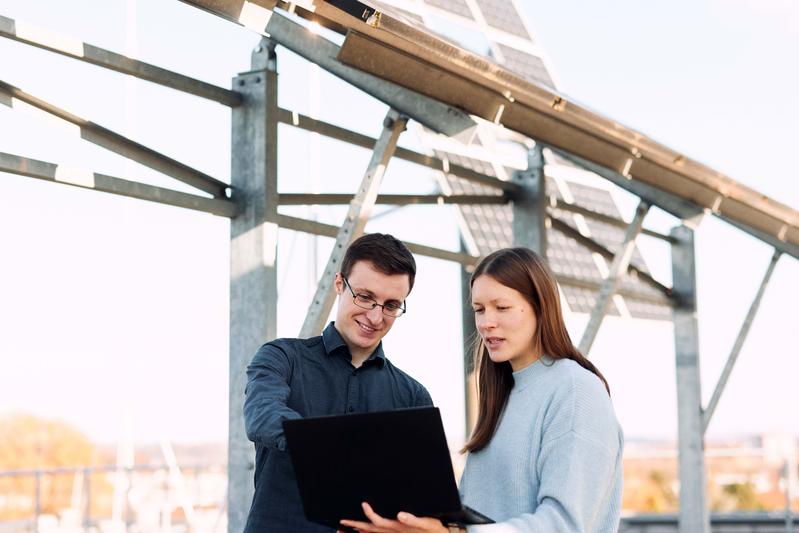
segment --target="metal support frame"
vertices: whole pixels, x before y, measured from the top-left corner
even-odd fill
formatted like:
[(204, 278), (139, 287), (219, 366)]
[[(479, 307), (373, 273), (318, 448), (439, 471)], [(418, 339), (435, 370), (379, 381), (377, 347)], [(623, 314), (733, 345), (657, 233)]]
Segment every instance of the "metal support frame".
[(650, 207), (648, 203), (642, 200), (637, 207), (634, 217), (627, 229), (609, 268), (608, 275), (604, 281), (598, 295), (579, 345), (579, 351), (586, 355), (589, 353), (601, 325), (609, 307), (611, 300), (617, 289), (622, 277), (627, 270), (635, 247), (635, 240), (641, 232), (643, 221)]
[(746, 316), (738, 334), (733, 347), (729, 355), (724, 368), (720, 376), (708, 405), (704, 411), (703, 424), (703, 434), (705, 433), (714, 413), (718, 403), (734, 367), (738, 357), (759, 309), (761, 301), (774, 270), (777, 263), (782, 254), (781, 250), (775, 250), (753, 301)]
[[(756, 315), (765, 290), (781, 252), (799, 258), (799, 246), (783, 240), (784, 232), (772, 236), (716, 211), (718, 217), (776, 248), (706, 410), (701, 404), (694, 240), (693, 229), (708, 210), (691, 201), (553, 147), (552, 152), (642, 198), (639, 211), (650, 203), (684, 221), (667, 236), (641, 229), (638, 211), (627, 231), (620, 251), (616, 255), (550, 213), (545, 204), (544, 161), (539, 142), (528, 155), (528, 169), (515, 174), (513, 182), (505, 182), (438, 158), (396, 147), (396, 140), (408, 116), (436, 131), (464, 140), (471, 139), (477, 124), (461, 110), (338, 62), (339, 47), (275, 12), (264, 31), (272, 36), (253, 52), (252, 70), (236, 77), (231, 91), (81, 42), (67, 46), (27, 33), (13, 20), (0, 16), (1, 36), (217, 102), (232, 107), (232, 200), (228, 198), (231, 186), (116, 133), (52, 105), (0, 80), (0, 103), (13, 108), (18, 100), (78, 126), (82, 138), (215, 196), (206, 198), (0, 152), (0, 172), (12, 173), (231, 217), (230, 388), (228, 448), (228, 530), (242, 531), (252, 496), (253, 452), (244, 432), (242, 410), (246, 366), (258, 345), (277, 336), (277, 287), (276, 270), (278, 226), (337, 238), (301, 336), (319, 332), (332, 306), (332, 275), (348, 243), (362, 232), (374, 202), (421, 203), (504, 203), (513, 200), (514, 244), (528, 246), (546, 257), (546, 227), (550, 225), (606, 258), (614, 257), (609, 277), (601, 284), (558, 275), (558, 282), (601, 291), (592, 319), (601, 322), (612, 293), (630, 294), (617, 286), (623, 272), (629, 272), (672, 299), (677, 380), (680, 499), (679, 532), (708, 533), (709, 525), (705, 484), (704, 435)], [(349, 215), (342, 228), (278, 214), (277, 203), (316, 203), (349, 200), (350, 195), (277, 195), (277, 144), (278, 122), (375, 150), (360, 193), (352, 198)], [(392, 120), (378, 140), (277, 107), (276, 43), (282, 45), (391, 107)], [(503, 191), (496, 196), (376, 195), (382, 174), (391, 155)], [(672, 243), (673, 290), (628, 264), (637, 231)], [(462, 263), (464, 338), (474, 329), (468, 298), (469, 273), (479, 259), (466, 253), (458, 253), (406, 242), (413, 253)], [(624, 222), (562, 201), (553, 206), (618, 226)], [(84, 469), (84, 527), (91, 527), (91, 469)], [(222, 5), (237, 17), (242, 1), (203, 2), (206, 8), (218, 13)], [(583, 339), (589, 349), (599, 325), (589, 325)], [(634, 294), (638, 298), (658, 302), (658, 295)], [(464, 369), (468, 377), (472, 354), (467, 353)], [(595, 329), (588, 342), (589, 327)]]
[[(550, 217), (552, 228), (556, 229), (571, 238), (575, 240), (592, 251), (598, 253), (608, 260), (612, 260), (615, 254), (597, 242), (584, 235), (567, 223), (555, 217)], [(628, 274), (636, 277), (660, 292), (665, 296), (670, 297), (672, 293), (672, 288), (666, 286), (655, 279), (649, 274), (640, 270), (632, 264), (627, 267)]]
[(682, 224), (670, 231), (674, 241), (671, 246), (672, 266), (675, 298), (673, 312), (676, 365), (679, 473), (680, 484), (679, 501), (679, 522), (678, 529), (680, 533), (710, 533), (706, 493), (703, 426), (699, 356), (694, 230)]
[(545, 163), (541, 144), (537, 143), (528, 152), (528, 166), (526, 170), (514, 173), (514, 182), (521, 186), (522, 192), (514, 197), (512, 210), (513, 224), (513, 245), (526, 247), (536, 252), (546, 261), (547, 255), (547, 240), (546, 236), (547, 218), (547, 210), (546, 181), (544, 172)]
[[(0, 81), (0, 92), (12, 98), (12, 108), (14, 108), (13, 99), (17, 99), (54, 116), (78, 126), (81, 138), (123, 156), (131, 159), (183, 182), (216, 197), (227, 198), (227, 189), (231, 186), (227, 184), (112, 131), (57, 107), (26, 93), (18, 88)], [(1, 98), (0, 103), (5, 103)]]
[(252, 71), (234, 77), (233, 86), (244, 95), (242, 105), (232, 110), (232, 147), (231, 176), (243, 209), (239, 215), (231, 220), (230, 343), (228, 457), (228, 532), (243, 531), (253, 495), (254, 458), (252, 445), (246, 437), (242, 413), (247, 365), (259, 345), (277, 337), (277, 280), (276, 265), (278, 229), (277, 220), (277, 92), (278, 82), (275, 48), (270, 42), (262, 41), (252, 54)]
[[(375, 204), (402, 205), (434, 205), (453, 204), (462, 205), (466, 204), (483, 205), (505, 205), (509, 200), (505, 195), (457, 195), (435, 194), (420, 195), (404, 194), (386, 194), (376, 196)], [(279, 198), (279, 205), (332, 205), (349, 204), (355, 196), (350, 194), (286, 194), (280, 193)]]
[(384, 119), (382, 132), (374, 148), (373, 154), (358, 191), (352, 200), (345, 220), (338, 232), (335, 244), (322, 275), (299, 336), (303, 338), (319, 334), (323, 329), (335, 299), (335, 293), (332, 289), (336, 272), (337, 273), (347, 247), (353, 240), (362, 235), (378, 194), (378, 191), (388, 163), (394, 152), (399, 136), (406, 129), (407, 119), (391, 108)]
[(78, 187), (170, 205), (205, 212), (230, 218), (237, 214), (240, 207), (229, 199), (204, 197), (114, 177), (68, 166), (60, 165), (0, 152), (0, 172), (6, 172), (48, 181), (61, 183)]
[[(439, 171), (459, 177), (471, 182), (496, 188), (511, 194), (519, 192), (520, 188), (517, 184), (479, 173), (469, 168), (435, 157), (423, 154), (398, 146), (393, 157), (408, 161)], [(376, 143), (376, 139), (341, 127), (288, 110), (280, 108), (280, 122), (303, 130), (316, 133), (357, 146), (372, 149)]]
[(0, 37), (4, 37), (124, 74), (132, 76), (180, 91), (214, 101), (234, 108), (241, 103), (241, 95), (236, 92), (220, 87), (100, 48), (65, 36), (60, 36), (48, 30), (46, 39), (42, 37), (42, 32), (27, 31), (28, 26), (6, 17), (0, 16)]

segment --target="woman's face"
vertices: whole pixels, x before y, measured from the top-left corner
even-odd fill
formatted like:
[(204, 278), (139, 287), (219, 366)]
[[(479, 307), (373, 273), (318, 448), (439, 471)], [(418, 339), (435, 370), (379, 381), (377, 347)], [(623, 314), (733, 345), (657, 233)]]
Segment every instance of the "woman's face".
[(524, 368), (538, 359), (540, 355), (540, 349), (533, 344), (537, 321), (534, 310), (521, 293), (500, 283), (488, 275), (481, 275), (472, 284), (472, 304), (475, 314), (476, 329), (481, 336), (487, 348), (490, 359), (496, 363), (509, 361), (514, 371)]

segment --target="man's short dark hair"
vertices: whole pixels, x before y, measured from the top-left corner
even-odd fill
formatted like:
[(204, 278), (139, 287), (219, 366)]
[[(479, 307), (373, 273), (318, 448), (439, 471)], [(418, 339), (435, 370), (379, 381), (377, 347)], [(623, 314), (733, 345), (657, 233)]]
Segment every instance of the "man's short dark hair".
[(377, 271), (387, 275), (396, 275), (407, 274), (409, 278), (409, 290), (413, 288), (416, 271), (416, 264), (412, 254), (402, 242), (389, 234), (374, 233), (359, 237), (348, 247), (341, 264), (341, 272), (344, 277), (349, 276), (355, 263), (359, 261), (369, 261)]

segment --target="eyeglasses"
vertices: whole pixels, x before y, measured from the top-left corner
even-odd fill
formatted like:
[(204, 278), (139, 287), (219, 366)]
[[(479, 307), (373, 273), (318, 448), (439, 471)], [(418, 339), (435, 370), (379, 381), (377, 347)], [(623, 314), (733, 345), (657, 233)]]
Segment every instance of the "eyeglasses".
[(342, 278), (345, 284), (352, 294), (354, 304), (361, 308), (370, 310), (380, 306), (383, 314), (395, 318), (403, 315), (406, 311), (406, 303), (390, 302), (379, 304), (375, 299), (368, 295), (360, 293), (356, 294), (350, 285), (347, 279), (342, 274)]

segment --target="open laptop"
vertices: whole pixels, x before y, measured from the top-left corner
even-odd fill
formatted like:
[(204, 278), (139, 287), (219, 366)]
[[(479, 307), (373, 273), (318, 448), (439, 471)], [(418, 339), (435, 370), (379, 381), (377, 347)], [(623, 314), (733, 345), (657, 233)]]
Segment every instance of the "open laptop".
[(462, 505), (457, 488), (439, 409), (431, 407), (290, 420), (284, 421), (284, 430), (306, 516), (309, 520), (340, 529), (340, 519), (366, 520), (360, 502), (367, 501), (382, 517), (393, 518), (402, 510), (418, 516), (437, 517), (446, 525), (458, 525), (494, 523), (491, 519)]

